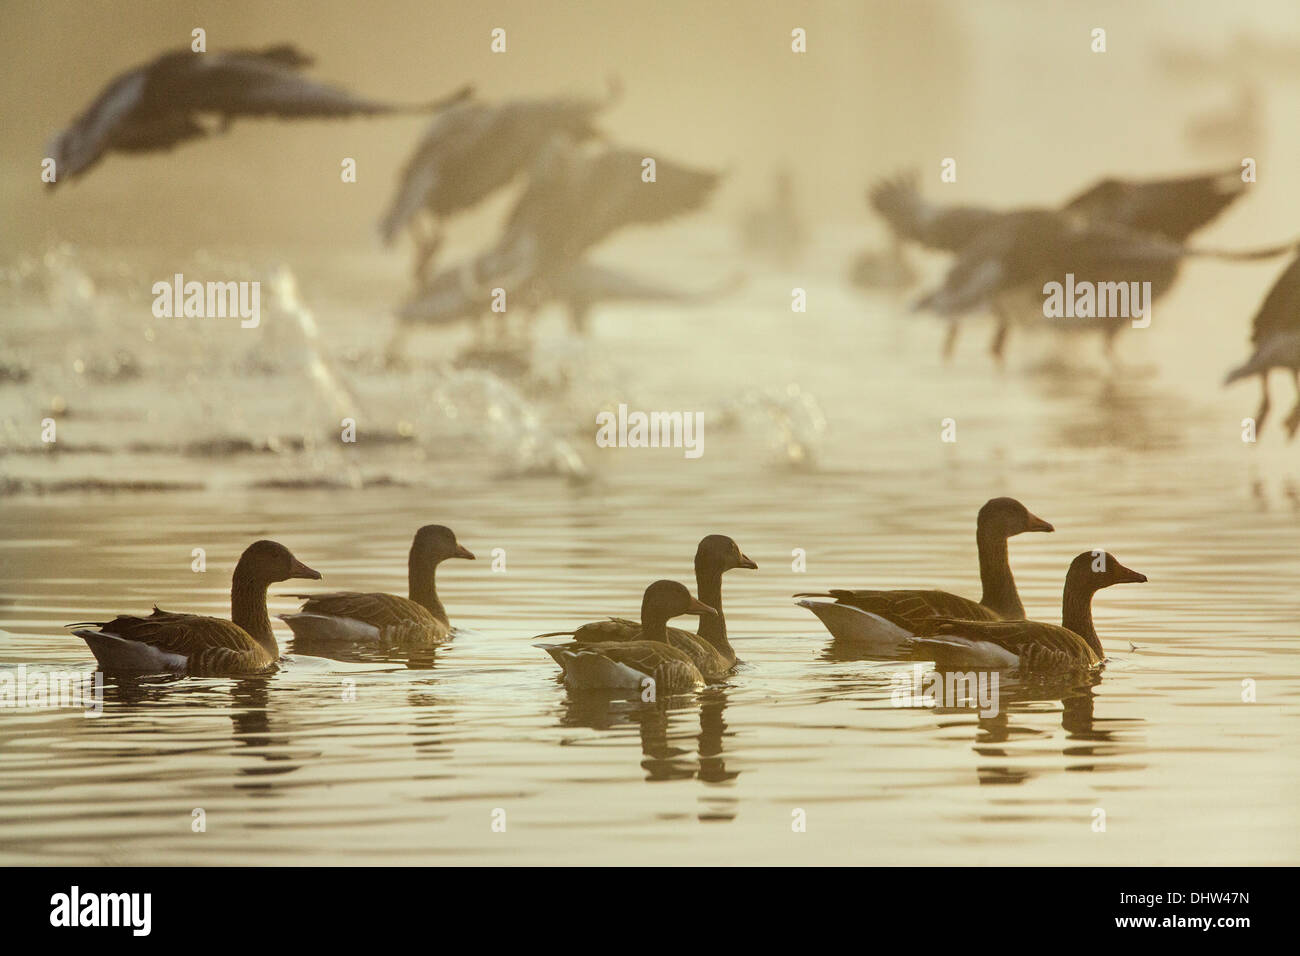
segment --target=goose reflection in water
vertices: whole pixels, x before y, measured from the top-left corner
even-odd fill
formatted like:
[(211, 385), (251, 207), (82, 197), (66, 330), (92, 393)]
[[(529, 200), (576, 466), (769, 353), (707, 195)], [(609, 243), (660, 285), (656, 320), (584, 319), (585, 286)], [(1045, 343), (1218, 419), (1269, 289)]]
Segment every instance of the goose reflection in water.
[[(560, 725), (566, 727), (584, 727), (599, 731), (619, 731), (636, 723), (641, 743), (642, 762), (647, 782), (697, 778), (708, 784), (727, 783), (739, 777), (739, 771), (727, 770), (723, 741), (729, 734), (724, 714), (728, 702), (725, 688), (714, 686), (700, 692), (698, 696), (678, 695), (655, 702), (633, 701), (600, 691), (571, 692), (564, 699)], [(699, 731), (693, 759), (691, 748), (670, 741), (669, 728), (674, 717), (684, 716), (697, 702), (699, 707)], [(569, 738), (563, 742), (567, 745), (581, 744), (577, 739)], [(720, 818), (711, 812), (709, 819)], [(674, 732), (675, 740), (684, 739)]]

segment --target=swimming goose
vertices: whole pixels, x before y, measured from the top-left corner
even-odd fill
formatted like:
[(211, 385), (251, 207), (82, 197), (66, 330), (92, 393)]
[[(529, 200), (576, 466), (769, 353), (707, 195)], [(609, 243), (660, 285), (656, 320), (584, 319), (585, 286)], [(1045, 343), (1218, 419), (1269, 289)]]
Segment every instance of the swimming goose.
[(380, 592), (336, 592), (312, 595), (292, 595), (305, 601), (297, 614), (279, 615), (291, 628), (296, 638), (311, 640), (369, 642), (405, 649), (424, 648), (446, 642), (450, 637), (450, 626), (446, 612), (436, 593), (435, 574), (438, 564), (449, 558), (475, 559), (475, 555), (458, 543), (452, 530), (442, 525), (429, 525), (420, 528), (415, 534), (408, 558), (408, 598)]
[(1121, 564), (1109, 553), (1083, 552), (1074, 559), (1067, 574), (1063, 591), (1061, 627), (1033, 621), (972, 621), (938, 618), (923, 622), (912, 646), (914, 655), (933, 659), (939, 669), (968, 668), (1012, 669), (1025, 673), (1087, 669), (1102, 662), (1105, 654), (1092, 622), (1091, 602), (1094, 592), (1119, 583), (1145, 583), (1148, 577)]
[(75, 634), (84, 639), (105, 672), (154, 674), (171, 672), (200, 676), (238, 676), (262, 673), (276, 663), (280, 654), (267, 612), (266, 593), (269, 584), (293, 578), (320, 579), (322, 575), (299, 562), (286, 547), (273, 541), (263, 540), (251, 544), (242, 554), (232, 575), (231, 620), (192, 614), (165, 612), (156, 607), (149, 617), (122, 615), (111, 621), (72, 625)]
[[(243, 49), (197, 53), (187, 48), (170, 51), (113, 79), (78, 119), (55, 137), (46, 154), (55, 161), (55, 178), (48, 188), (85, 173), (111, 151), (135, 153), (170, 149), (184, 141), (226, 131), (234, 117), (271, 116), (282, 118), (335, 117), (435, 110), (468, 97), (473, 88), (464, 87), (442, 101), (406, 107), (359, 97), (349, 91), (306, 79), (299, 72), (314, 61), (288, 43), (259, 50)], [(218, 120), (215, 126), (201, 121), (210, 117)]]
[(1004, 497), (988, 500), (980, 510), (977, 519), (977, 546), (983, 594), (978, 602), (942, 590), (833, 590), (823, 593), (796, 593), (795, 598), (835, 598), (835, 604), (803, 599), (796, 603), (814, 612), (836, 639), (867, 645), (871, 651), (893, 657), (905, 650), (920, 623), (932, 617), (952, 617), (990, 621), (1023, 619), (1025, 615), (1008, 561), (1007, 539), (1024, 532), (1053, 532), (1054, 526), (1029, 512), (1019, 500)]
[[(704, 677), (689, 655), (668, 643), (667, 620), (683, 614), (714, 615), (715, 610), (692, 597), (685, 586), (675, 581), (661, 580), (653, 583), (645, 590), (641, 610), (641, 628), (630, 635), (629, 639), (596, 643), (542, 644), (534, 645), (545, 650), (563, 670), (566, 686), (573, 690), (593, 689), (642, 690), (651, 679), (656, 694), (690, 690), (704, 684)], [(542, 638), (559, 635), (545, 633)]]
[(1268, 293), (1253, 319), (1252, 343), (1256, 349), (1248, 361), (1228, 374), (1225, 385), (1247, 376), (1259, 375), (1261, 383), (1262, 399), (1255, 416), (1256, 433), (1262, 428), (1271, 406), (1268, 391), (1268, 375), (1272, 368), (1290, 369), (1297, 391), (1296, 403), (1284, 423), (1289, 437), (1293, 437), (1300, 425), (1300, 258), (1296, 258), (1281, 274)]
[[(723, 679), (737, 662), (736, 654), (728, 639), (722, 605), (722, 576), (726, 571), (737, 568), (757, 569), (757, 564), (743, 554), (734, 540), (727, 536), (712, 534), (704, 537), (699, 543), (694, 561), (698, 596), (703, 603), (713, 609), (714, 613), (701, 616), (697, 634), (673, 627), (666, 628), (668, 643), (689, 656), (706, 680), (713, 682)], [(642, 627), (638, 622), (615, 618), (582, 626), (570, 633), (578, 644), (589, 644), (633, 640)]]

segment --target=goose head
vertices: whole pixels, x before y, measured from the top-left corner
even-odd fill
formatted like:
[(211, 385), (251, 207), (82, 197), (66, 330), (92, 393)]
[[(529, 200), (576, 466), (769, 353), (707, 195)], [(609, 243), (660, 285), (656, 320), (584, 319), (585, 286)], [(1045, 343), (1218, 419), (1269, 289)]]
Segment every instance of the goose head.
[(234, 574), (236, 580), (243, 581), (263, 588), (269, 584), (295, 578), (320, 580), (321, 574), (302, 563), (283, 545), (271, 540), (259, 540), (248, 547), (241, 556), (236, 566)]
[(1050, 523), (1034, 515), (1018, 500), (1008, 497), (992, 498), (980, 509), (977, 520), (977, 534), (1007, 538), (1026, 532), (1054, 532), (1054, 527)]
[(697, 574), (704, 570), (715, 571), (719, 573), (738, 568), (749, 569), (757, 569), (757, 564), (742, 553), (739, 547), (733, 539), (725, 535), (711, 534), (704, 537), (699, 543), (694, 561)]
[(1089, 595), (1116, 584), (1129, 583), (1145, 583), (1149, 580), (1146, 575), (1135, 571), (1123, 565), (1109, 552), (1086, 551), (1080, 554), (1073, 560), (1066, 577), (1066, 589)]
[(418, 530), (413, 541), (410, 554), (411, 564), (431, 568), (449, 558), (475, 559), (475, 555), (458, 542), (453, 531), (445, 526), (439, 525), (425, 525)]
[(686, 614), (705, 615), (713, 615), (717, 612), (711, 607), (702, 603), (694, 598), (686, 586), (678, 582), (667, 580), (660, 580), (651, 584), (644, 593), (641, 612), (642, 623), (664, 622), (671, 618)]

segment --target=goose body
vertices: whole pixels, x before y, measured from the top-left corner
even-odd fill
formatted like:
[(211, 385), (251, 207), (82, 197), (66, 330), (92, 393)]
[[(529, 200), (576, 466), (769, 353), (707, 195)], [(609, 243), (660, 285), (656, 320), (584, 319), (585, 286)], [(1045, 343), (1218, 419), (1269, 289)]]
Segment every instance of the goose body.
[[(643, 690), (650, 684), (656, 694), (687, 691), (703, 685), (705, 678), (692, 655), (670, 643), (666, 623), (670, 618), (683, 614), (715, 614), (714, 609), (693, 598), (686, 587), (677, 582), (662, 580), (649, 585), (643, 597), (640, 626), (632, 630), (631, 622), (616, 619), (589, 626), (615, 632), (625, 639), (534, 645), (546, 651), (561, 668), (566, 686), (572, 690), (608, 689), (621, 690)], [(554, 633), (540, 637), (561, 636)]]
[(262, 673), (273, 667), (280, 655), (266, 610), (266, 590), (269, 584), (291, 578), (320, 579), (320, 575), (294, 558), (287, 548), (272, 541), (258, 541), (245, 550), (236, 567), (232, 578), (232, 620), (155, 609), (148, 617), (121, 615), (110, 621), (84, 625), (72, 625), (75, 634), (85, 640), (104, 672), (135, 674), (175, 673), (196, 676), (238, 676)]
[[(257, 50), (243, 49), (197, 53), (187, 49), (170, 51), (113, 79), (89, 107), (51, 142), (46, 154), (55, 160), (55, 177), (50, 186), (85, 173), (110, 152), (142, 152), (168, 150), (185, 141), (224, 131), (234, 118), (249, 116), (282, 118), (339, 117), (434, 109), (463, 98), (470, 92), (466, 87), (442, 103), (408, 107), (361, 98), (348, 91), (307, 79), (299, 72), (313, 60), (289, 44)], [(207, 118), (216, 118), (220, 125), (204, 124)]]
[(408, 598), (380, 592), (335, 592), (311, 595), (294, 595), (305, 600), (299, 612), (281, 616), (297, 638), (308, 641), (370, 643), (406, 650), (432, 647), (450, 640), (451, 629), (445, 610), (437, 596), (434, 577), (437, 565), (448, 558), (474, 559), (474, 555), (458, 543), (453, 532), (444, 526), (430, 525), (417, 530), (408, 559)]
[(911, 647), (915, 656), (932, 659), (940, 670), (967, 669), (1012, 670), (1023, 674), (1057, 673), (1090, 669), (1103, 663), (1104, 652), (1091, 618), (1091, 598), (1096, 591), (1115, 584), (1145, 582), (1147, 577), (1122, 565), (1111, 555), (1085, 552), (1074, 559), (1067, 574), (1063, 593), (1061, 626), (1033, 621), (971, 621), (937, 617), (922, 623)]
[(1252, 342), (1256, 350), (1247, 362), (1228, 374), (1225, 385), (1244, 377), (1258, 375), (1261, 383), (1261, 403), (1255, 415), (1256, 432), (1262, 429), (1271, 407), (1268, 386), (1268, 375), (1273, 368), (1290, 370), (1296, 389), (1296, 403), (1284, 422), (1289, 438), (1300, 429), (1300, 258), (1296, 258), (1277, 279), (1260, 306), (1253, 320)]
[[(815, 613), (835, 639), (855, 644), (880, 657), (897, 657), (908, 651), (910, 641), (925, 621), (938, 617), (993, 621), (1024, 618), (1025, 614), (1008, 561), (1007, 540), (1014, 535), (1031, 531), (1052, 532), (1054, 526), (1030, 513), (1021, 502), (1011, 498), (995, 498), (985, 503), (977, 517), (977, 545), (983, 593), (979, 602), (943, 590), (856, 590), (840, 589), (795, 595), (798, 604)], [(818, 598), (832, 598), (834, 603), (827, 602)]]
[[(722, 574), (734, 568), (756, 569), (758, 565), (742, 553), (734, 540), (724, 535), (707, 535), (698, 544), (695, 560), (697, 591), (702, 602), (714, 610), (713, 614), (701, 616), (698, 632), (694, 633), (675, 627), (665, 627), (667, 644), (687, 655), (706, 680), (712, 682), (724, 679), (737, 662), (736, 652), (728, 640), (721, 598)], [(641, 623), (619, 618), (612, 618), (582, 626), (571, 633), (575, 642), (581, 644), (600, 644), (636, 640), (641, 630)]]

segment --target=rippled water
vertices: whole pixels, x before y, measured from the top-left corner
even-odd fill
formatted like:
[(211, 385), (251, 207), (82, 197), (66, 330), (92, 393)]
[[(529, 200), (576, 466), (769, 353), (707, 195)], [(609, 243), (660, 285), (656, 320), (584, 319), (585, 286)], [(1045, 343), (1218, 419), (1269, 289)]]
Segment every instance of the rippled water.
[[(288, 628), (277, 627), (286, 661), (267, 680), (108, 680), (102, 717), (66, 711), (0, 711), (0, 863), (475, 862), (1300, 863), (1296, 583), (1300, 565), (1300, 465), (1277, 431), (1244, 445), (1238, 424), (1258, 400), (1252, 386), (1221, 390), (1222, 371), (1245, 354), (1246, 322), (1274, 267), (1191, 269), (1149, 329), (1121, 339), (1122, 368), (1108, 371), (1095, 339), (1014, 338), (1008, 369), (999, 373), (982, 353), (988, 328), (975, 322), (950, 366), (937, 359), (942, 330), (890, 297), (854, 294), (840, 280), (851, 245), (829, 234), (799, 274), (761, 273), (724, 302), (675, 310), (612, 308), (599, 313), (591, 341), (572, 341), (557, 317), (539, 322), (537, 359), (526, 377), (451, 367), (467, 333), (430, 335), (408, 370), (380, 368), (391, 287), (365, 279), (374, 262), (245, 258), (268, 277), (292, 275), (301, 301), (276, 304), (257, 332), (148, 317), (149, 259), (60, 252), (4, 303), (8, 362), (29, 373), (0, 386), (6, 434), (0, 519), (0, 664), (91, 670), (89, 651), (61, 625), (161, 606), (226, 615), (231, 564), (249, 540), (274, 536), (338, 587), (404, 592), (409, 535), (422, 523), (448, 523), (481, 560), (445, 564), (438, 585), (460, 635), (427, 669), (386, 661), (338, 662), (296, 654)], [(973, 514), (988, 496), (1014, 494), (1058, 529), (1012, 540), (1012, 562), (1031, 618), (1058, 621), (1061, 579), (1074, 553), (1105, 547), (1151, 581), (1101, 592), (1093, 607), (1110, 663), (1091, 687), (1005, 686), (999, 717), (893, 706), (890, 664), (863, 660), (836, 644), (790, 594), (830, 586), (938, 586), (977, 596)], [(649, 707), (569, 695), (530, 636), (612, 614), (635, 614), (644, 584), (663, 576), (690, 581), (694, 544), (707, 532), (730, 533), (761, 568), (726, 575), (727, 623), (744, 663), (725, 686)], [(623, 401), (635, 408), (705, 412), (705, 454), (595, 448), (594, 413)], [(673, 275), (705, 284), (728, 267), (721, 251), (679, 264)], [(59, 407), (58, 451), (40, 446), (39, 420)], [(352, 413), (361, 441), (341, 446), (337, 421)], [(292, 610), (288, 584), (272, 588), (272, 614)], [(809, 313), (789, 312), (793, 286), (809, 289)], [(940, 442), (940, 422), (956, 419), (957, 443)], [(207, 572), (190, 570), (196, 547), (207, 550)], [(1257, 682), (1257, 703), (1241, 702), (1244, 679)], [(190, 832), (194, 809), (206, 811), (206, 833)], [(807, 552), (807, 572), (791, 570), (794, 549)], [(807, 812), (807, 832), (792, 832), (794, 810)], [(1094, 809), (1106, 810), (1106, 833), (1093, 832)], [(503, 574), (487, 558), (504, 548)]]

